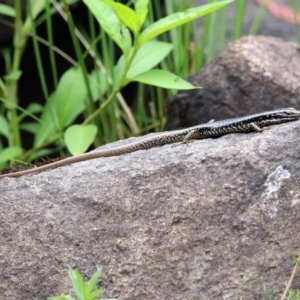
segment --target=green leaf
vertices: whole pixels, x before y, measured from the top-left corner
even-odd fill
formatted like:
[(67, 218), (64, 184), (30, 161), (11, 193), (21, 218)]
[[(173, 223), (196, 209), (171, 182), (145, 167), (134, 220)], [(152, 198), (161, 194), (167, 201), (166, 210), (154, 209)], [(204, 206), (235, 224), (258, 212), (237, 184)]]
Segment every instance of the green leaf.
[(55, 107), (57, 111), (57, 115), (60, 123), (61, 128), (62, 128), (68, 125), (83, 111), (84, 107), (84, 102), (86, 94), (86, 90), (81, 69), (72, 68), (66, 71), (60, 80), (57, 88), (55, 92), (53, 101), (55, 102)]
[(39, 124), (35, 122), (27, 122), (25, 123), (21, 123), (20, 125), (20, 129), (24, 131), (28, 132), (34, 135), (35, 135), (39, 127)]
[(173, 49), (173, 45), (169, 43), (156, 41), (150, 41), (142, 46), (138, 51), (131, 64), (126, 77), (132, 78), (151, 69), (164, 59), (171, 51)]
[(40, 123), (35, 135), (34, 146), (37, 147), (41, 146), (42, 143), (46, 140), (52, 137), (59, 132), (60, 127), (58, 118), (55, 107), (54, 97), (55, 93), (53, 93), (49, 98), (43, 110), (43, 112), (41, 118), (41, 123)]
[(0, 116), (0, 135), (2, 135), (8, 139), (9, 139), (10, 134), (9, 127), (7, 120), (1, 115)]
[(42, 111), (43, 107), (41, 104), (37, 103), (30, 103), (26, 109), (26, 112), (28, 112), (32, 114), (39, 113)]
[[(87, 286), (90, 294), (92, 291), (96, 285), (101, 274), (102, 270), (102, 268), (99, 268), (93, 275), (91, 279), (88, 281)], [(99, 289), (99, 293), (101, 292)], [(99, 295), (98, 293), (97, 297)]]
[(112, 7), (106, 4), (99, 0), (82, 0), (87, 5), (89, 9), (94, 15), (97, 20), (103, 29), (110, 37), (121, 49), (124, 55), (127, 56), (130, 50), (132, 44), (131, 40), (131, 36), (129, 31), (120, 21), (117, 15)]
[(135, 11), (137, 15), (138, 15), (140, 20), (140, 24), (143, 25), (147, 16), (148, 12), (148, 8), (149, 0), (137, 0), (135, 3)]
[(41, 117), (41, 123), (35, 138), (35, 146), (39, 146), (44, 141), (63, 130), (63, 128), (71, 123), (84, 109), (84, 100), (86, 95), (86, 91), (81, 70), (76, 68), (71, 68), (62, 75), (56, 90), (49, 98)]
[(91, 90), (92, 96), (94, 101), (98, 100), (99, 99), (106, 93), (107, 93), (109, 85), (107, 77), (107, 74), (105, 74), (98, 68), (92, 71), (90, 77), (89, 75), (89, 79)]
[[(94, 300), (101, 292), (101, 290), (97, 289), (93, 290), (98, 280), (101, 273), (102, 267), (97, 270), (89, 281), (85, 283), (82, 276), (81, 275), (78, 271), (79, 270), (73, 270), (69, 265), (68, 267), (69, 271), (68, 273), (71, 280), (74, 291), (79, 300)], [(74, 299), (70, 296), (62, 296), (58, 297), (48, 298), (48, 300), (72, 300)], [(118, 300), (116, 299), (106, 299), (108, 300)]]
[(194, 86), (188, 82), (173, 74), (167, 71), (163, 70), (154, 69), (152, 70), (151, 70), (134, 77), (135, 78), (130, 78), (131, 81), (135, 81), (142, 82), (142, 83), (152, 85), (169, 89), (184, 90), (194, 89), (199, 88)]
[(28, 6), (32, 9), (32, 17), (35, 19), (45, 7), (45, 4), (46, 0), (30, 0), (28, 1), (32, 3)]
[(69, 276), (72, 282), (72, 285), (75, 293), (78, 298), (83, 300), (84, 294), (84, 282), (82, 277), (78, 271), (79, 270), (73, 270), (69, 265)]
[(0, 4), (0, 14), (7, 15), (5, 16), (15, 17), (15, 9), (12, 7), (8, 5), (2, 4)]
[(7, 80), (17, 80), (15, 81), (19, 80), (20, 76), (21, 78), (22, 72), (23, 71), (17, 70), (19, 71), (15, 71), (10, 73), (9, 74), (4, 76), (4, 79)]
[(95, 125), (89, 124), (91, 125), (73, 125), (66, 130), (65, 135), (65, 142), (68, 148), (68, 149), (72, 155), (77, 155), (85, 152), (92, 143), (97, 133), (97, 128)]
[(106, 3), (112, 7), (118, 16), (119, 19), (122, 23), (133, 31), (135, 35), (140, 31), (141, 25), (139, 17), (136, 12), (129, 7), (120, 3), (118, 3), (112, 0), (101, 0), (101, 1)]
[(114, 90), (120, 86), (120, 82), (122, 78), (125, 68), (125, 59), (123, 55), (119, 58), (119, 59), (117, 63), (114, 67), (113, 72), (113, 88)]
[(13, 160), (13, 159), (21, 154), (23, 150), (19, 147), (13, 146), (12, 147), (8, 147), (1, 151), (0, 154), (0, 163), (5, 162), (9, 160)]
[(28, 16), (25, 21), (22, 27), (23, 34), (27, 35), (30, 32), (32, 24), (32, 20), (36, 19), (36, 18), (45, 7), (45, 1), (47, 0), (31, 0), (27, 2), (31, 4), (28, 5), (31, 10), (31, 13), (28, 13)]
[(92, 300), (96, 299), (101, 293), (101, 290), (100, 289), (96, 289), (92, 291), (87, 295), (89, 295), (89, 299)]
[(189, 22), (196, 19), (200, 17), (208, 14), (234, 1), (235, 0), (226, 0), (218, 2), (211, 3), (198, 7), (188, 9), (183, 12), (178, 12), (161, 19), (156, 22), (152, 24), (142, 32), (139, 38), (139, 45), (143, 44), (157, 36), (171, 29)]

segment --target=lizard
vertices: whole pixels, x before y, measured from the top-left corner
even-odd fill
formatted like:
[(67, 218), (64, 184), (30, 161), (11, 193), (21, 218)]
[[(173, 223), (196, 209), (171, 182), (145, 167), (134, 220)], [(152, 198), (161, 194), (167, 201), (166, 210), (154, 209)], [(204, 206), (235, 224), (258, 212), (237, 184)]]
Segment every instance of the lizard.
[(260, 113), (247, 116), (218, 121), (213, 120), (208, 123), (195, 126), (184, 129), (166, 132), (128, 144), (108, 149), (99, 150), (77, 155), (54, 162), (46, 165), (22, 171), (0, 175), (0, 178), (9, 177), (19, 177), (24, 175), (36, 173), (83, 161), (104, 157), (117, 156), (133, 152), (167, 144), (180, 142), (183, 143), (188, 143), (193, 140), (198, 139), (213, 138), (232, 133), (237, 133), (260, 132), (267, 126), (298, 120), (300, 119), (300, 111), (293, 108), (284, 108)]

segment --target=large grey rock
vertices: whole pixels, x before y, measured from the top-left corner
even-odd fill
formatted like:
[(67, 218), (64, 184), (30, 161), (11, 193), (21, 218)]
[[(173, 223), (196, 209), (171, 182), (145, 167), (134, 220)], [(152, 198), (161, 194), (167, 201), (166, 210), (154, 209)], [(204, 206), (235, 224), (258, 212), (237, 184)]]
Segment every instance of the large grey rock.
[[(116, 157), (98, 159), (75, 164), (34, 175), (17, 178), (5, 178), (0, 180), (0, 293), (2, 299), (40, 299), (68, 292), (70, 287), (66, 265), (76, 266), (86, 277), (90, 277), (98, 265), (104, 267), (101, 285), (104, 291), (103, 298), (116, 297), (122, 299), (262, 299), (267, 294), (277, 299), (289, 277), (294, 263), (289, 253), (299, 251), (300, 237), (300, 172), (299, 149), (300, 121), (274, 126), (262, 133), (234, 134), (215, 139), (209, 139), (175, 147), (169, 145)], [(292, 288), (300, 288), (297, 280)]]
[(204, 123), (214, 118), (220, 119), (240, 116), (281, 107), (300, 106), (300, 46), (295, 43), (288, 43), (278, 38), (258, 36), (248, 36), (230, 44), (227, 49), (207, 64), (197, 73), (189, 77), (189, 81), (198, 87), (202, 85), (203, 89), (184, 91), (179, 92), (169, 104), (167, 130), (192, 126), (200, 123)]

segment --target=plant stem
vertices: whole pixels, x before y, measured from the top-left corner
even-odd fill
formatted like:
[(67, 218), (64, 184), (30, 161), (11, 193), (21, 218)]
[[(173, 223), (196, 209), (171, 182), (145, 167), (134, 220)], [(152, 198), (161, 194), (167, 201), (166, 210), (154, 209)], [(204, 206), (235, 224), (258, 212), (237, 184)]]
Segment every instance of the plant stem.
[(139, 48), (135, 38), (135, 40), (134, 45), (131, 53), (130, 54), (128, 59), (125, 58), (125, 67), (122, 75), (118, 85), (112, 92), (111, 94), (106, 101), (101, 104), (99, 108), (95, 110), (92, 114), (87, 117), (83, 123), (83, 125), (85, 125), (89, 123), (106, 109), (111, 103), (115, 98), (117, 94), (120, 90), (122, 87), (125, 80), (126, 76), (127, 73), (131, 63), (135, 56)]
[[(12, 73), (14, 77), (19, 70), (21, 58), (26, 42), (26, 38), (23, 34), (22, 29), (23, 22), (22, 21), (22, 11), (21, 0), (14, 0), (14, 5), (16, 14), (15, 19), (15, 27), (13, 43), (14, 47), (13, 60), (11, 71), (11, 75)], [(12, 105), (7, 108), (11, 111), (10, 125), (12, 132), (11, 137), (9, 142), (10, 146), (14, 146), (21, 147), (21, 141), (20, 134), (18, 117), (16, 108), (18, 104), (18, 78), (13, 78), (8, 81), (7, 86), (7, 96), (8, 100)]]

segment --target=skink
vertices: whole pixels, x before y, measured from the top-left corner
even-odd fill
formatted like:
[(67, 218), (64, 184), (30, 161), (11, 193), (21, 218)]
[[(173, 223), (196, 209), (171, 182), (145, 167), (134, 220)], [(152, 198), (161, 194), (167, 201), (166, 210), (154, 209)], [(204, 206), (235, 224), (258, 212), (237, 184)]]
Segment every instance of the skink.
[(71, 157), (39, 167), (22, 171), (0, 175), (0, 178), (7, 177), (18, 177), (24, 175), (36, 173), (78, 162), (104, 157), (116, 156), (167, 144), (178, 142), (187, 143), (195, 139), (213, 138), (232, 133), (262, 132), (263, 128), (268, 126), (300, 119), (300, 111), (293, 108), (284, 108), (237, 118), (229, 119), (221, 121), (211, 122), (199, 125), (185, 129), (167, 132), (150, 137), (128, 144), (109, 149), (94, 151)]

